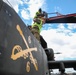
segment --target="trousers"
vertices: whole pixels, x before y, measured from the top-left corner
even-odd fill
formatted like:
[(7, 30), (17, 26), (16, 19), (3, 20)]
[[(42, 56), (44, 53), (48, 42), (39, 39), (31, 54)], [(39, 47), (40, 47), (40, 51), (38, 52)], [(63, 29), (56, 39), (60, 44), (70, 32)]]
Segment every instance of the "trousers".
[(40, 43), (40, 35), (38, 27), (33, 27), (31, 30), (32, 33), (36, 38)]

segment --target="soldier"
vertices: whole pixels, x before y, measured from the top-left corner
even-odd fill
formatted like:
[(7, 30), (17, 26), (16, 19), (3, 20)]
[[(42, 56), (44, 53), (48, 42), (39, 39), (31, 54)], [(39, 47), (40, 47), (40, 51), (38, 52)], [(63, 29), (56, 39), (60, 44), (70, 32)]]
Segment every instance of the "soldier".
[(42, 13), (42, 9), (40, 8), (36, 13), (36, 14), (33, 20), (34, 22), (32, 26), (31, 32), (32, 32), (35, 37), (36, 37), (39, 42), (40, 42), (40, 33), (42, 26), (45, 22), (44, 14)]

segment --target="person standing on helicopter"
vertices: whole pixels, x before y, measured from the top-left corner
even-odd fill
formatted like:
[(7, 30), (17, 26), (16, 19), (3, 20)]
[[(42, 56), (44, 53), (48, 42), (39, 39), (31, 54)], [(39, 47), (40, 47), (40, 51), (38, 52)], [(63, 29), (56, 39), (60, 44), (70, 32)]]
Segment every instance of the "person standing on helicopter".
[(45, 24), (45, 20), (44, 16), (45, 16), (43, 13), (41, 7), (36, 13), (34, 19), (33, 18), (34, 24), (33, 22), (31, 31), (38, 41), (40, 42), (40, 32), (43, 24)]

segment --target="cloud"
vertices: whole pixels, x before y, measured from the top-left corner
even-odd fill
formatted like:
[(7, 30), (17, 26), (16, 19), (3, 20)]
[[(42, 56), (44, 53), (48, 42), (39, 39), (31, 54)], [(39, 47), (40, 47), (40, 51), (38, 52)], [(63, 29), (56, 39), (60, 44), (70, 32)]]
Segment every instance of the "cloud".
[(76, 29), (75, 26), (76, 28), (75, 24), (70, 23), (72, 24), (68, 23), (70, 24), (67, 23), (67, 24), (62, 23), (64, 24), (59, 24), (57, 30), (58, 32), (65, 33), (65, 35), (73, 35), (73, 33), (74, 31), (72, 30)]
[[(40, 1), (42, 0), (28, 0), (30, 1), (25, 0), (24, 3), (25, 4), (29, 6), (25, 9), (28, 9), (23, 12), (27, 12), (27, 13), (26, 13), (28, 17), (29, 15), (29, 19), (34, 17), (34, 16), (36, 12), (36, 10), (37, 12), (39, 8), (43, 8), (45, 3), (45, 0)], [(28, 13), (27, 11), (28, 11), (30, 12)], [(23, 14), (22, 13), (22, 15), (23, 15)], [(25, 15), (24, 14), (24, 16), (25, 16)], [(24, 17), (24, 19), (25, 19), (25, 18)]]
[(21, 13), (23, 18), (29, 20), (30, 18), (30, 17), (27, 10), (22, 10), (22, 12)]
[(19, 11), (19, 7), (18, 9), (19, 5), (19, 4), (23, 4), (22, 0), (2, 0), (5, 2), (10, 6), (15, 9), (15, 10), (18, 14)]
[[(76, 73), (76, 71), (72, 68), (66, 68), (65, 73), (69, 74), (67, 75), (73, 75), (70, 73)], [(60, 74), (59, 71), (59, 69), (53, 69), (53, 73), (58, 74), (56, 73)]]
[(68, 23), (68, 29), (76, 29), (76, 23)]
[[(47, 43), (48, 45), (48, 47), (53, 48), (53, 49), (55, 53), (58, 52), (62, 53), (58, 55), (56, 53), (55, 55), (55, 59), (58, 60), (63, 60), (68, 58), (71, 59), (69, 58), (73, 59), (76, 58), (76, 53), (75, 55), (76, 51), (76, 41), (75, 43), (76, 38), (76, 34), (71, 32), (72, 31), (64, 27), (64, 24), (60, 24), (57, 29), (50, 28), (49, 30), (43, 30), (42, 29), (41, 34)], [(72, 27), (72, 29), (76, 27), (74, 27), (73, 28), (74, 24)], [(68, 26), (69, 28), (69, 23)], [(68, 32), (69, 32), (69, 33), (68, 34)], [(70, 34), (72, 35), (69, 35)]]

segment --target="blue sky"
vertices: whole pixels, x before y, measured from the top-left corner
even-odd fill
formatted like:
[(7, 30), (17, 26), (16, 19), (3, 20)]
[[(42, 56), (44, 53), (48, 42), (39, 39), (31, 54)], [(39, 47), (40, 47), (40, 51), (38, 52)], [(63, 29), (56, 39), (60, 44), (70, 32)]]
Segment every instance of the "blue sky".
[[(76, 11), (76, 7), (75, 9), (76, 4), (76, 0), (47, 0), (47, 7), (48, 11), (52, 12), (56, 11), (61, 13), (62, 14), (75, 13)], [(48, 7), (49, 7), (49, 8), (48, 9)]]
[[(49, 48), (53, 48), (54, 52), (57, 53), (55, 52), (59, 52), (62, 54), (57, 55), (56, 53), (55, 56), (55, 60), (72, 60), (76, 59), (76, 41), (75, 43), (76, 37), (76, 23), (57, 23), (51, 24), (52, 23), (43, 25), (43, 27), (41, 33), (41, 34), (47, 43)], [(33, 22), (33, 18), (35, 14), (36, 11), (40, 8), (41, 8), (48, 13), (59, 12), (59, 13), (64, 15), (69, 14), (76, 13), (76, 0), (3, 0), (7, 3), (12, 7), (14, 8), (14, 9), (18, 14), (23, 21), (26, 25), (31, 25)], [(53, 14), (49, 15), (49, 17), (54, 16), (56, 16), (56, 14)]]

